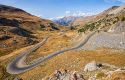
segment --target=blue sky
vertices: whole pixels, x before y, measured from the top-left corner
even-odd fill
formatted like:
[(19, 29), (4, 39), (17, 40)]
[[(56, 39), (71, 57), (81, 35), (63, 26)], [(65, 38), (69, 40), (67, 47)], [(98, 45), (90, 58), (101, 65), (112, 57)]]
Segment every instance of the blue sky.
[(124, 4), (125, 0), (0, 0), (0, 4), (3, 4), (12, 6), (20, 8), (27, 11), (28, 12), (35, 15), (40, 16), (44, 18), (52, 19), (53, 18), (57, 18), (70, 15), (75, 15), (73, 16), (82, 15), (90, 15), (98, 13), (112, 6), (116, 5), (120, 5)]

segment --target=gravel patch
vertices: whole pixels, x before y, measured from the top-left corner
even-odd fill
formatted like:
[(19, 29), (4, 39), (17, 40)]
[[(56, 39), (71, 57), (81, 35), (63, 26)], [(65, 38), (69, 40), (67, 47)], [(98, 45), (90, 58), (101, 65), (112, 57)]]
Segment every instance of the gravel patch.
[(82, 47), (82, 49), (89, 50), (91, 50), (99, 48), (104, 48), (102, 47), (106, 48), (119, 49), (125, 49), (125, 35), (121, 33), (110, 33), (104, 32), (101, 32), (97, 33), (89, 39), (89, 40), (86, 44), (86, 45)]

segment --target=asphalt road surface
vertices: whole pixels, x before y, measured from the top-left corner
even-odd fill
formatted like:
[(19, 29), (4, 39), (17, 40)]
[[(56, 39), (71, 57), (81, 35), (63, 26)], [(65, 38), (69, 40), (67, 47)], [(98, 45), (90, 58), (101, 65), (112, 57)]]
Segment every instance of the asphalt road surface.
[(21, 54), (17, 56), (13, 61), (8, 64), (7, 68), (6, 68), (8, 73), (13, 74), (19, 74), (30, 70), (40, 65), (44, 62), (56, 56), (65, 52), (78, 49), (84, 46), (88, 41), (97, 31), (95, 31), (93, 32), (89, 34), (87, 34), (89, 35), (85, 37), (87, 38), (80, 40), (82, 41), (78, 42), (80, 43), (71, 48), (69, 48), (55, 52), (50, 54), (50, 55), (43, 57), (41, 57), (33, 61), (32, 64), (26, 64), (25, 61), (26, 57), (31, 53), (40, 47), (45, 44), (48, 38), (47, 36), (42, 42), (41, 42), (33, 46), (33, 47), (26, 51), (22, 53), (19, 53)]

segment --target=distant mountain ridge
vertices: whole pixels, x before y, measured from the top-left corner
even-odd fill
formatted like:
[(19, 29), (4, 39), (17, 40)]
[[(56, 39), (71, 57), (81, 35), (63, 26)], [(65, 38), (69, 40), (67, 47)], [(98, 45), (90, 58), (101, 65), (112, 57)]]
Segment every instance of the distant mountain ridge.
[(72, 23), (77, 19), (83, 16), (65, 16), (65, 17), (55, 20), (53, 20), (54, 22), (60, 25), (67, 26), (68, 26)]

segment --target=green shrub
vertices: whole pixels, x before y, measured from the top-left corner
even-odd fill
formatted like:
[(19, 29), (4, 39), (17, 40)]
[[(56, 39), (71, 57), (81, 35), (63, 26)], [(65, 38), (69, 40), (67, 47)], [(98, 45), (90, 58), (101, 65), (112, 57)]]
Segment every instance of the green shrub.
[(15, 76), (10, 74), (6, 72), (6, 67), (2, 65), (0, 65), (0, 80), (14, 80)]
[(92, 30), (96, 29), (97, 26), (95, 25), (98, 23), (89, 23), (87, 24), (86, 24), (82, 27), (84, 28), (79, 29), (78, 32), (84, 32), (84, 34), (87, 30), (94, 31)]
[(99, 79), (103, 77), (106, 77), (106, 74), (103, 72), (98, 72), (96, 75), (97, 78)]
[(44, 31), (46, 27), (44, 25), (40, 25), (40, 30), (43, 31)]
[(125, 21), (125, 17), (122, 17), (121, 21)]
[(79, 34), (81, 32), (84, 32), (85, 34), (85, 30), (86, 29), (82, 28), (78, 30)]

